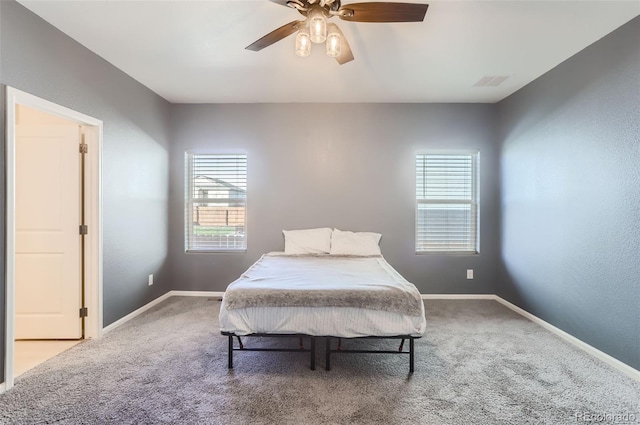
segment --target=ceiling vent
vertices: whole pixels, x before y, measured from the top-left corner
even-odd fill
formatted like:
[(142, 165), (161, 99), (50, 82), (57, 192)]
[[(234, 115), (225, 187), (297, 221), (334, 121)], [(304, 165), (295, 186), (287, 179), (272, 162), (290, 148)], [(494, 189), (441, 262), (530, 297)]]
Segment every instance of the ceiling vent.
[(496, 87), (500, 85), (506, 80), (510, 77), (508, 76), (484, 76), (477, 82), (472, 86), (477, 87)]

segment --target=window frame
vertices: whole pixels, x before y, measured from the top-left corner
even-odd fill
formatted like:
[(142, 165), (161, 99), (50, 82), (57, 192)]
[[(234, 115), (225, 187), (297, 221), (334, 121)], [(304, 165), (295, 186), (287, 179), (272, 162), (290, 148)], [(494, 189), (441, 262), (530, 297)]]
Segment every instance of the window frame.
[[(415, 182), (414, 189), (415, 205), (414, 209), (415, 219), (415, 239), (414, 247), (416, 255), (480, 255), (480, 211), (481, 207), (480, 196), (480, 150), (448, 150), (434, 149), (415, 152), (414, 163)], [(420, 226), (419, 208), (421, 204), (447, 204), (470, 205), (472, 209), (475, 208), (475, 218), (472, 231), (475, 233), (475, 240), (474, 249), (466, 250), (430, 249), (418, 249), (421, 244), (418, 238), (418, 233)], [(472, 184), (471, 197), (468, 201), (464, 200), (451, 200), (442, 198), (429, 200), (423, 199), (419, 199), (417, 194), (419, 181), (418, 172), (418, 165), (419, 157), (425, 157), (429, 155), (456, 156), (472, 156)]]
[[(184, 253), (246, 253), (248, 245), (248, 225), (247, 227), (248, 198), (247, 194), (248, 188), (248, 156), (246, 152), (242, 151), (197, 151), (185, 150), (184, 163), (185, 167), (184, 174), (185, 178), (184, 207)], [(194, 221), (193, 216), (194, 212), (193, 207), (214, 203), (242, 203), (244, 207), (244, 218), (243, 235), (244, 245), (238, 248), (227, 247), (218, 249), (214, 248), (204, 248), (200, 249), (190, 245), (190, 241), (193, 234)], [(243, 157), (245, 165), (244, 173), (244, 177), (246, 184), (244, 198), (208, 198), (193, 198), (194, 172), (194, 155), (216, 157), (232, 156)]]

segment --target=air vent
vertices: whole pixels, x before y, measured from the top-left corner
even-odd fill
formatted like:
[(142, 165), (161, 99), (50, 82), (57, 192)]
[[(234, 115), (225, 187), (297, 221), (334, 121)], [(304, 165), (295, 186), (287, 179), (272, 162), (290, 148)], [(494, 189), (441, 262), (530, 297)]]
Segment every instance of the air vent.
[(472, 86), (477, 87), (496, 87), (503, 83), (503, 82), (509, 78), (509, 76), (484, 76), (477, 82)]

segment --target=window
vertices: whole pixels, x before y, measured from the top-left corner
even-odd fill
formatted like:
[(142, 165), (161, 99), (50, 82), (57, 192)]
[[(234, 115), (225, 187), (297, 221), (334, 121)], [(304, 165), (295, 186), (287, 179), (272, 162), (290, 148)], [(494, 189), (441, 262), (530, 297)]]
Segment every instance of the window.
[(461, 253), (478, 253), (478, 231), (479, 212), (478, 201), (478, 185), (479, 153), (429, 153), (416, 155), (416, 253), (438, 252)]
[(185, 244), (187, 251), (246, 251), (246, 201), (247, 179), (247, 156), (243, 154), (203, 154), (187, 153), (186, 157)]

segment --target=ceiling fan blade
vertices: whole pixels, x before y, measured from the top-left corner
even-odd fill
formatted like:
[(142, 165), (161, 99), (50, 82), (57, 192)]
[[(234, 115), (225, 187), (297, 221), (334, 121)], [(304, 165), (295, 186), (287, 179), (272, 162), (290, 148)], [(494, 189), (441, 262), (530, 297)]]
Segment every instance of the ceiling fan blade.
[(340, 47), (341, 51), (340, 56), (336, 57), (336, 61), (341, 65), (354, 60), (354, 57), (351, 50), (346, 38), (337, 25), (333, 23), (327, 24), (327, 29), (337, 32), (340, 36), (341, 43)]
[(287, 3), (288, 3), (289, 0), (268, 0), (270, 1), (277, 4), (284, 6), (289, 7)]
[(259, 51), (283, 39), (292, 34), (301, 28), (304, 21), (293, 21), (280, 27), (264, 36), (248, 46), (244, 49), (255, 51)]
[(407, 3), (373, 2), (355, 3), (342, 6), (339, 10), (348, 12), (338, 15), (342, 20), (357, 22), (377, 22), (381, 23), (388, 22), (419, 22), (423, 21), (428, 8), (428, 4)]

